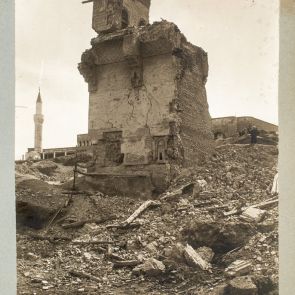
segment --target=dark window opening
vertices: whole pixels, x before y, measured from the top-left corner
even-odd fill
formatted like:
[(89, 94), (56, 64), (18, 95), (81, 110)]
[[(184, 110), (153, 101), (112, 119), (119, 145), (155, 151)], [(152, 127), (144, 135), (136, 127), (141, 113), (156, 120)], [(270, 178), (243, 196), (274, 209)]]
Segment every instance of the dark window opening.
[(118, 166), (123, 163), (124, 159), (124, 155), (121, 151), (122, 136), (122, 132), (120, 131), (115, 131), (113, 132), (104, 132), (103, 137), (105, 145), (105, 161), (104, 161), (106, 166)]
[(128, 12), (126, 8), (124, 8), (122, 12), (122, 27), (123, 29), (128, 27), (129, 25), (129, 17)]
[(139, 26), (145, 26), (146, 25), (146, 21), (143, 19), (142, 18), (139, 22)]
[(160, 162), (162, 162), (166, 160), (165, 157), (166, 151), (166, 147), (165, 140), (161, 139), (157, 141), (156, 146), (156, 153), (157, 155), (156, 160)]
[(218, 132), (214, 133), (214, 138), (215, 140), (220, 139), (225, 139), (225, 135), (221, 132)]

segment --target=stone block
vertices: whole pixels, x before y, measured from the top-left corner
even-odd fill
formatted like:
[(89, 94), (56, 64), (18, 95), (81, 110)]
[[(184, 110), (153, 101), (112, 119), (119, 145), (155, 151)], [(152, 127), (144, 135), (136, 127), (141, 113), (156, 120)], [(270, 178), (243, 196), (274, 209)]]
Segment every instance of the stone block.
[(151, 258), (147, 260), (146, 259), (145, 263), (138, 266), (133, 269), (133, 274), (137, 275), (142, 274), (144, 274), (151, 277), (155, 277), (164, 273), (166, 268), (165, 269), (165, 265), (160, 261), (153, 258)]
[(146, 250), (151, 253), (156, 253), (157, 251), (157, 249), (158, 245), (156, 241), (155, 241), (151, 243), (150, 243), (146, 246)]
[(199, 254), (201, 258), (210, 263), (212, 260), (215, 254), (213, 250), (211, 248), (207, 247), (201, 247), (196, 250), (197, 254)]
[(241, 218), (247, 221), (253, 222), (257, 222), (257, 223), (261, 221), (265, 217), (266, 213), (266, 211), (250, 207), (250, 208), (247, 209), (242, 213)]
[(227, 288), (227, 294), (230, 295), (258, 295), (258, 290), (256, 286), (250, 277), (245, 276), (243, 277), (238, 277), (234, 279), (231, 281), (230, 282)]
[(203, 270), (209, 270), (211, 269), (211, 265), (200, 256), (190, 245), (187, 245), (185, 249), (184, 250), (184, 255), (188, 264), (193, 267), (199, 268)]
[(242, 260), (237, 260), (234, 262), (225, 269), (225, 273), (228, 277), (232, 277), (244, 275), (249, 274), (252, 269), (252, 265), (251, 262)]

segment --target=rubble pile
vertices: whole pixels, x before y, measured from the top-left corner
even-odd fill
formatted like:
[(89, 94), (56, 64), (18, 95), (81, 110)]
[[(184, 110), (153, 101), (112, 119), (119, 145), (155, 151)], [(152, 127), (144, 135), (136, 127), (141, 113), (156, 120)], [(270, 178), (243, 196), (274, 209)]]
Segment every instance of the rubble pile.
[(56, 163), (60, 163), (64, 165), (65, 166), (74, 166), (77, 161), (80, 163), (87, 163), (93, 160), (91, 154), (87, 152), (78, 152), (80, 153), (64, 156), (55, 158), (54, 160)]
[(41, 161), (37, 161), (35, 162), (31, 161), (27, 161), (16, 163), (15, 170), (17, 183), (18, 183), (24, 180), (31, 179), (36, 179), (41, 180), (46, 182), (60, 184), (69, 181), (73, 176), (73, 167), (57, 163), (51, 160), (45, 160)]
[(45, 205), (52, 209), (47, 222), (42, 229), (37, 230), (27, 225), (18, 228), (17, 240), (18, 248), (18, 286), (19, 294), (199, 294), (209, 295), (226, 294), (272, 295), (277, 294), (278, 278), (278, 195), (271, 195), (271, 188), (276, 171), (278, 150), (275, 146), (224, 145), (217, 148), (215, 154), (206, 160), (203, 165), (194, 169), (184, 169), (168, 190), (156, 199), (147, 201), (131, 198), (105, 195), (100, 192), (89, 191), (85, 192), (77, 191), (70, 196), (63, 188), (47, 184), (50, 197), (36, 187), (32, 190), (23, 186), (17, 187), (17, 195), (20, 201), (36, 205), (36, 199), (43, 200), (44, 204), (50, 200), (56, 205)]
[[(250, 134), (236, 134), (236, 135), (226, 138), (217, 138), (216, 140), (216, 144), (218, 145), (231, 144), (250, 144), (251, 142), (251, 138)], [(259, 130), (259, 134), (257, 137), (257, 142), (258, 144), (269, 145), (277, 146), (279, 141), (278, 134), (275, 132), (268, 132), (264, 130)]]

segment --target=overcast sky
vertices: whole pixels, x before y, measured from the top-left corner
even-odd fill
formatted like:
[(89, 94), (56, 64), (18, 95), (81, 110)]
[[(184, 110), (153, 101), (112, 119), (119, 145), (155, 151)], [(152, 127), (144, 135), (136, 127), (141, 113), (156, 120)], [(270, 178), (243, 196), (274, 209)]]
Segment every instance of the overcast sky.
[[(214, 117), (237, 115), (237, 116), (250, 115), (277, 124), (278, 58), (278, 19), (279, 7), (278, 0), (152, 0), (150, 22), (157, 21), (162, 18), (174, 22), (192, 43), (203, 48), (209, 55), (209, 72), (207, 91), (210, 114)], [(33, 117), (39, 85), (41, 90), (45, 120), (43, 127), (43, 147), (76, 146), (76, 134), (87, 133), (88, 101), (87, 85), (77, 70), (77, 66), (82, 52), (90, 46), (90, 40), (97, 35), (91, 28), (92, 4), (81, 5), (81, 0), (16, 0), (16, 156), (18, 160), (28, 147), (33, 147), (34, 139), (34, 128)]]

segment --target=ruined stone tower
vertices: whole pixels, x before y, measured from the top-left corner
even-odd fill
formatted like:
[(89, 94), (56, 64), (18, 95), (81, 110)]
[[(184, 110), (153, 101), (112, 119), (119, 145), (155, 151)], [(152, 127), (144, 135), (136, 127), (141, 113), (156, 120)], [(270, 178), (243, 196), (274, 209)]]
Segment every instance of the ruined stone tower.
[(42, 101), (40, 92), (40, 88), (39, 91), (36, 103), (36, 112), (34, 116), (35, 129), (34, 146), (34, 151), (41, 153), (42, 151), (42, 126), (44, 121), (44, 117), (42, 113)]
[(91, 144), (96, 160), (96, 165), (87, 171), (93, 174), (87, 179), (98, 185), (102, 191), (116, 190), (120, 193), (150, 194), (151, 189), (160, 193), (166, 188), (182, 167), (197, 165), (212, 148), (211, 118), (209, 114), (205, 86), (208, 74), (208, 64), (206, 51), (189, 43), (175, 24), (164, 21), (149, 25), (149, 16), (150, 0), (93, 0), (93, 28), (99, 35), (91, 41), (92, 48), (83, 52), (79, 70), (88, 84), (89, 96), (89, 107), (88, 134), (78, 135), (78, 145)]
[(92, 27), (97, 33), (106, 33), (111, 32), (133, 26), (145, 25), (148, 24), (149, 16), (150, 0), (94, 0), (93, 6), (93, 10)]

